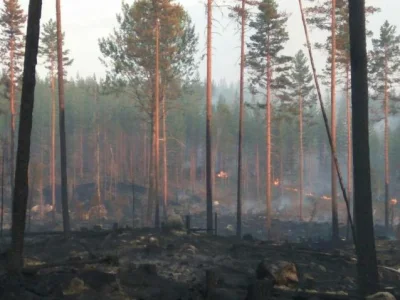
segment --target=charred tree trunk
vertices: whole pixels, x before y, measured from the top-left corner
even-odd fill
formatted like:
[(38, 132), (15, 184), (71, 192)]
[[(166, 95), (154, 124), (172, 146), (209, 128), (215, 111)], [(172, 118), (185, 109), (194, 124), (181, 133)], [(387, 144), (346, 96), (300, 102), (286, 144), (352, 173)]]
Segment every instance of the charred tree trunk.
[(59, 119), (60, 141), (61, 174), (61, 198), (63, 221), (63, 227), (65, 236), (68, 237), (70, 232), (70, 225), (68, 203), (68, 192), (67, 169), (67, 160), (66, 137), (65, 121), (64, 88), (64, 81), (63, 58), (63, 45), (61, 25), (61, 0), (56, 0), (56, 12), (57, 34), (57, 47), (58, 69), (58, 85), (59, 107)]
[(245, 0), (241, 0), (242, 6), (240, 11), (241, 17), (241, 44), (240, 67), (240, 83), (239, 106), (239, 120), (238, 143), (238, 164), (237, 187), (237, 223), (236, 234), (239, 239), (242, 235), (242, 200), (241, 196), (242, 190), (242, 152), (243, 144), (242, 140), (243, 132), (244, 105), (244, 79), (245, 45)]
[[(333, 151), (336, 152), (336, 0), (332, 0), (331, 25), (332, 46), (331, 53), (331, 129), (332, 143)], [(331, 194), (332, 200), (331, 199), (332, 209), (332, 240), (335, 242), (339, 240), (339, 227), (338, 218), (337, 195), (337, 181), (334, 158), (332, 156), (331, 165), (331, 186), (332, 190)]]
[(23, 257), (24, 237), (28, 196), (28, 172), (30, 153), (30, 142), (32, 126), (34, 98), (36, 79), (36, 69), (38, 50), (42, 4), (42, 0), (30, 0), (29, 6), (27, 28), (22, 90), (18, 142), (15, 183), (13, 192), (12, 219), (12, 236), (10, 258), (8, 261), (8, 271), (11, 273), (19, 273), (23, 266)]
[(351, 60), (351, 74), (352, 104), (353, 150), (354, 192), (354, 209), (356, 228), (356, 243), (357, 265), (359, 289), (363, 297), (369, 294), (373, 294), (377, 292), (379, 288), (379, 278), (377, 268), (377, 262), (375, 245), (371, 189), (369, 144), (368, 95), (367, 61), (366, 44), (365, 13), (365, 0), (354, 0), (349, 2), (349, 17)]
[(213, 173), (212, 152), (211, 128), (212, 110), (212, 8), (213, 0), (207, 0), (207, 72), (206, 95), (206, 109), (207, 113), (206, 122), (206, 189), (207, 197), (206, 195), (207, 223), (207, 233), (212, 236), (213, 233), (213, 204), (212, 197), (213, 193), (212, 178)]

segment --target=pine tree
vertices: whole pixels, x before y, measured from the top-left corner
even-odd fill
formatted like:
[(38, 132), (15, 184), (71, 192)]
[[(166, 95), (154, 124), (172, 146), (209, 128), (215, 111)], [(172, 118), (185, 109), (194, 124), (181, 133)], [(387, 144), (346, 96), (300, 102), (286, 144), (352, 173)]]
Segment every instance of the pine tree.
[(371, 189), (369, 140), (368, 103), (369, 99), (368, 94), (367, 61), (365, 19), (365, 3), (362, 1), (349, 1), (349, 20), (351, 51), (352, 104), (353, 106), (352, 116), (353, 134), (354, 187), (354, 218), (356, 223), (355, 240), (357, 259), (358, 287), (362, 298), (374, 294), (379, 290), (379, 280), (374, 235), (374, 228)]
[(61, 198), (63, 221), (63, 228), (65, 237), (68, 237), (70, 233), (70, 223), (68, 203), (68, 189), (67, 166), (67, 153), (65, 119), (65, 103), (64, 80), (64, 71), (63, 48), (63, 36), (61, 28), (62, 27), (61, 14), (61, 0), (56, 0), (56, 11), (57, 33), (57, 64), (58, 86), (59, 108), (59, 121), (60, 143), (61, 172)]
[[(158, 104), (160, 99), (156, 99), (154, 87), (156, 74), (155, 59), (156, 47), (154, 25), (155, 19), (159, 19), (160, 28), (159, 37), (159, 59), (160, 91), (166, 90), (173, 80), (183, 80), (192, 78), (196, 63), (194, 58), (196, 51), (198, 39), (195, 33), (193, 25), (189, 16), (182, 6), (175, 4), (170, 0), (160, 1), (140, 0), (130, 5), (122, 3), (122, 14), (117, 16), (119, 27), (112, 35), (99, 41), (100, 50), (103, 55), (103, 62), (107, 68), (107, 76), (106, 83), (107, 87), (115, 90), (133, 93), (135, 100), (135, 104), (148, 114), (151, 126), (151, 142), (153, 150), (157, 149), (154, 137), (154, 130), (156, 125), (154, 121), (156, 100)], [(149, 194), (147, 216), (147, 221), (150, 221), (153, 210), (153, 199), (159, 195), (153, 197), (155, 181), (155, 170), (149, 173)], [(150, 170), (154, 170), (155, 159), (154, 155), (150, 155)], [(176, 90), (178, 90), (183, 86), (179, 86)]]
[(248, 45), (247, 63), (250, 69), (250, 78), (253, 92), (257, 92), (257, 88), (262, 88), (266, 89), (266, 101), (265, 106), (261, 105), (261, 107), (265, 107), (266, 111), (266, 147), (267, 151), (266, 164), (266, 194), (267, 216), (267, 234), (270, 234), (272, 211), (272, 196), (271, 151), (271, 127), (272, 99), (271, 94), (273, 89), (278, 90), (284, 87), (286, 83), (285, 74), (289, 67), (290, 58), (280, 54), (289, 38), (286, 28), (286, 24), (288, 18), (286, 14), (278, 11), (278, 6), (276, 0), (264, 0), (258, 7), (259, 11), (254, 20), (252, 20), (248, 26), (256, 31), (250, 38)]
[[(57, 64), (57, 23), (51, 18), (47, 23), (43, 24), (43, 29), (41, 39), (41, 44), (39, 50), (39, 54), (44, 60), (45, 66), (49, 73), (51, 93), (51, 148), (50, 171), (50, 179), (52, 192), (53, 222), (55, 222), (56, 205), (55, 196), (56, 173), (55, 170), (55, 150), (56, 114), (56, 86)], [(73, 63), (73, 59), (69, 58), (69, 50), (64, 48), (63, 53), (64, 68), (63, 69), (65, 77), (67, 75), (66, 68)], [(65, 40), (65, 33), (63, 33), (63, 45)]]
[(396, 26), (390, 24), (386, 20), (380, 29), (380, 37), (372, 40), (373, 45), (373, 49), (370, 53), (370, 81), (371, 87), (374, 91), (373, 98), (382, 102), (383, 112), (382, 116), (384, 121), (384, 146), (385, 168), (385, 174), (384, 178), (385, 186), (385, 226), (388, 231), (389, 227), (389, 206), (390, 196), (389, 145), (389, 115), (394, 114), (399, 112), (396, 105), (399, 101), (394, 92), (394, 85), (400, 82), (400, 35), (398, 35)]
[(19, 274), (23, 266), (23, 259), (24, 237), (28, 196), (28, 169), (30, 157), (30, 146), (32, 127), (34, 99), (35, 97), (36, 73), (36, 67), (40, 29), (40, 24), (42, 5), (42, 0), (31, 0), (29, 4), (26, 43), (23, 75), (20, 117), (16, 167), (15, 186), (13, 191), (12, 222), (12, 227), (11, 256), (8, 261), (10, 273)]
[(18, 0), (3, 0), (3, 7), (0, 16), (0, 21), (1, 35), (0, 39), (1, 47), (9, 53), (4, 56), (3, 64), (6, 66), (6, 74), (5, 81), (7, 90), (6, 94), (9, 101), (10, 113), (10, 178), (11, 186), (13, 189), (14, 183), (15, 157), (16, 103), (16, 89), (21, 78), (22, 68), (22, 64), (24, 53), (24, 36), (23, 29), (27, 17), (20, 5)]
[[(310, 124), (312, 120), (312, 113), (315, 106), (315, 99), (309, 96), (314, 88), (312, 75), (309, 68), (307, 59), (302, 49), (296, 53), (293, 60), (289, 78), (290, 82), (288, 94), (290, 101), (289, 105), (297, 104), (297, 109), (291, 109), (298, 115), (299, 133), (299, 217), (301, 221), (303, 218), (302, 207), (304, 196), (304, 161), (303, 132), (303, 123)], [(293, 101), (295, 99), (298, 101)]]
[[(320, 49), (325, 50), (329, 53), (326, 67), (324, 71), (325, 75), (325, 79), (330, 77), (331, 93), (331, 130), (333, 146), (336, 150), (336, 132), (337, 128), (336, 119), (336, 83), (345, 81), (345, 88), (347, 108), (348, 156), (347, 170), (348, 178), (351, 178), (351, 126), (350, 113), (351, 109), (350, 104), (349, 84), (350, 78), (350, 65), (349, 14), (348, 1), (338, 0), (325, 0), (321, 1), (309, 0), (314, 5), (306, 9), (309, 23), (320, 30), (329, 32), (327, 39), (325, 43), (315, 45)], [(332, 158), (331, 171), (332, 197), (332, 238), (337, 241), (338, 238), (337, 194), (337, 177), (333, 160)], [(365, 12), (368, 16), (380, 10), (372, 6), (365, 7)], [(351, 193), (351, 181), (348, 179), (348, 189)], [(345, 77), (336, 76), (341, 71)]]

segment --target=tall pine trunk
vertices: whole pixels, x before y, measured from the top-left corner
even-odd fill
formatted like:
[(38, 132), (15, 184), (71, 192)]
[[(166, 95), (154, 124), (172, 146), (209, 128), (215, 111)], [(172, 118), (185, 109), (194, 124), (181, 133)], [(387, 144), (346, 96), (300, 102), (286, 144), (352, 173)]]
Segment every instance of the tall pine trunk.
[(15, 69), (14, 71), (15, 65), (15, 52), (16, 48), (15, 43), (15, 39), (11, 37), (10, 46), (10, 72), (9, 76), (10, 84), (9, 82), (10, 112), (11, 116), (10, 121), (10, 173), (11, 191), (14, 187), (15, 173), (15, 129), (16, 125), (15, 119), (16, 115), (15, 108)]
[(102, 204), (101, 193), (101, 189), (100, 170), (101, 172), (100, 165), (100, 116), (99, 112), (100, 112), (99, 104), (98, 89), (97, 82), (95, 82), (95, 90), (94, 92), (96, 116), (96, 169), (96, 187), (97, 185), (96, 194), (97, 201), (96, 205), (98, 205), (98, 206)]
[[(352, 144), (351, 146), (352, 141), (351, 136), (352, 132), (351, 127), (351, 99), (349, 90), (350, 88), (350, 61), (346, 61), (346, 88), (345, 86), (346, 91), (346, 103), (347, 108), (346, 112), (347, 116), (347, 141), (348, 145), (347, 150), (347, 183), (348, 199), (352, 204), (352, 192), (353, 188), (352, 181)], [(350, 229), (349, 219), (347, 215), (347, 220), (346, 239), (350, 238), (349, 237)]]
[(30, 0), (28, 14), (27, 30), (25, 50), (25, 54), (21, 100), (19, 129), (15, 179), (15, 183), (13, 193), (12, 218), (12, 235), (10, 257), (8, 261), (8, 271), (11, 273), (20, 273), (23, 266), (23, 259), (24, 237), (28, 196), (28, 171), (30, 155), (30, 143), (32, 127), (34, 98), (36, 79), (36, 68), (40, 30), (40, 24), (42, 5), (42, 0)]
[(299, 96), (299, 121), (298, 119), (299, 125), (299, 195), (299, 216), (301, 222), (303, 220), (303, 216), (302, 212), (304, 195), (304, 158), (303, 137), (303, 98), (300, 93)]
[(160, 228), (160, 210), (159, 187), (159, 165), (160, 161), (159, 156), (159, 123), (160, 119), (159, 112), (159, 107), (160, 97), (159, 93), (160, 89), (159, 85), (160, 81), (159, 74), (159, 42), (160, 26), (159, 19), (156, 19), (155, 30), (156, 37), (155, 38), (156, 42), (155, 61), (155, 89), (154, 93), (155, 97), (154, 96), (155, 106), (155, 114), (154, 118), (155, 122), (154, 127), (155, 125), (155, 157), (154, 168), (155, 176), (154, 174), (155, 182), (155, 228)]
[(55, 78), (54, 71), (55, 67), (53, 61), (52, 59), (50, 72), (51, 88), (51, 148), (50, 171), (50, 182), (51, 186), (52, 220), (54, 224), (56, 220), (56, 179), (55, 158), (56, 146), (55, 142), (56, 134), (56, 101)]
[(240, 238), (242, 234), (242, 200), (241, 196), (242, 190), (242, 152), (243, 144), (242, 140), (243, 132), (244, 105), (244, 79), (245, 45), (245, 0), (241, 0), (242, 5), (240, 13), (241, 13), (241, 44), (240, 67), (240, 80), (239, 103), (239, 120), (238, 143), (238, 164), (237, 187), (237, 222), (236, 235)]
[[(336, 0), (332, 0), (331, 25), (332, 46), (331, 53), (331, 131), (333, 152), (336, 153)], [(338, 211), (337, 202), (337, 179), (335, 163), (334, 159), (332, 154), (331, 165), (331, 191), (332, 221), (332, 241), (338, 241), (339, 237)]]
[(367, 60), (365, 18), (365, 0), (354, 0), (349, 2), (349, 18), (351, 61), (352, 116), (353, 139), (352, 143), (353, 147), (354, 193), (354, 198), (355, 240), (357, 259), (357, 268), (359, 289), (363, 298), (368, 294), (372, 294), (377, 292), (379, 288), (379, 280), (374, 236), (373, 211), (372, 206), (369, 145), (368, 94)]
[(259, 147), (257, 143), (256, 146), (256, 171), (255, 169), (256, 175), (256, 196), (258, 202), (261, 199), (260, 194), (260, 169), (259, 152)]
[(213, 205), (212, 196), (213, 192), (212, 179), (213, 172), (212, 171), (213, 167), (212, 162), (212, 151), (211, 130), (212, 108), (212, 8), (213, 0), (207, 0), (207, 71), (206, 94), (206, 152), (206, 199), (207, 221), (207, 233), (212, 235), (213, 229)]
[(163, 142), (163, 214), (164, 220), (167, 220), (168, 214), (167, 215), (168, 187), (168, 175), (167, 154), (167, 145), (166, 124), (166, 102), (165, 91), (164, 94), (162, 98), (162, 106), (163, 136), (162, 140)]
[(271, 188), (271, 129), (271, 83), (272, 77), (271, 62), (271, 58), (269, 54), (267, 56), (267, 71), (266, 69), (267, 77), (267, 84), (266, 107), (266, 209), (267, 207), (266, 226), (267, 236), (269, 239), (270, 235), (272, 216), (272, 202), (271, 195), (272, 197)]
[(64, 81), (63, 58), (63, 43), (61, 25), (61, 0), (56, 0), (56, 12), (57, 34), (57, 47), (58, 69), (58, 85), (59, 107), (59, 119), (60, 141), (61, 174), (61, 201), (62, 207), (63, 223), (64, 235), (68, 238), (70, 231), (70, 222), (69, 218), (68, 197), (67, 165), (66, 133), (65, 124), (65, 114), (64, 95), (65, 97), (64, 88)]
[(389, 172), (389, 126), (388, 122), (389, 112), (389, 104), (388, 81), (388, 62), (386, 57), (387, 55), (387, 49), (385, 48), (384, 75), (385, 76), (384, 81), (384, 152), (385, 174), (384, 178), (385, 182), (384, 189), (385, 187), (385, 228), (388, 232), (389, 228), (389, 197), (390, 199), (389, 190), (390, 175)]

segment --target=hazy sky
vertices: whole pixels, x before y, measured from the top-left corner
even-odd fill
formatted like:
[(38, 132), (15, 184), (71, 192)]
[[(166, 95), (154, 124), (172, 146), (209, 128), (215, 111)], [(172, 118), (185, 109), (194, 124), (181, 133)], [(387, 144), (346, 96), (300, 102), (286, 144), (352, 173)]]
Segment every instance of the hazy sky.
[[(99, 77), (103, 76), (105, 72), (99, 60), (100, 53), (98, 45), (98, 39), (111, 33), (116, 23), (116, 15), (120, 10), (122, 1), (116, 0), (62, 0), (62, 14), (63, 30), (66, 34), (66, 47), (70, 49), (71, 55), (74, 59), (74, 64), (69, 69), (69, 75), (74, 76), (78, 73), (82, 76), (88, 76), (94, 73)], [(236, 25), (227, 17), (226, 10), (217, 7), (214, 11), (214, 32), (213, 75), (215, 80), (225, 79), (229, 82), (238, 80), (239, 38)], [(305, 42), (297, 0), (279, 0), (279, 4), (282, 9), (291, 14), (288, 23), (290, 39), (285, 50), (287, 54), (293, 54), (303, 47)], [(400, 9), (400, 0), (371, 0), (367, 2), (379, 7), (383, 10), (375, 16), (371, 17), (369, 27), (375, 33), (379, 33), (379, 28), (386, 19), (391, 23), (398, 26), (400, 35), (400, 20), (398, 16)], [(204, 0), (179, 0), (188, 11), (195, 24), (200, 37), (199, 48), (201, 53), (205, 53), (205, 35), (206, 17), (204, 7)], [(55, 0), (44, 0), (43, 7), (42, 22), (46, 22), (50, 18), (55, 18)], [(323, 37), (315, 32), (311, 32), (311, 39), (315, 41)], [(205, 62), (203, 61), (199, 70), (202, 77), (205, 77)], [(29, 0), (20, 0), (22, 6), (27, 12)], [(317, 63), (323, 66), (325, 58), (318, 54)], [(40, 76), (45, 74), (43, 68), (39, 67)], [(126, 0), (129, 4), (132, 0)]]

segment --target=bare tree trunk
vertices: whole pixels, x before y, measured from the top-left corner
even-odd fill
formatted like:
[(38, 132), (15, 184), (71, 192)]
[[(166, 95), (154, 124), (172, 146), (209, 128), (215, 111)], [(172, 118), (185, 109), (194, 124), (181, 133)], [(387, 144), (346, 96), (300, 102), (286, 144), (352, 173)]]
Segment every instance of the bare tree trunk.
[(132, 228), (135, 228), (135, 206), (136, 202), (135, 197), (135, 180), (134, 161), (134, 157), (135, 151), (134, 144), (133, 144), (131, 149), (130, 166), (131, 179), (132, 195)]
[(267, 209), (266, 224), (267, 238), (269, 238), (271, 233), (272, 210), (271, 187), (271, 83), (272, 77), (271, 62), (271, 58), (269, 54), (267, 56), (267, 85), (266, 108), (266, 205)]
[(98, 206), (102, 204), (101, 194), (100, 167), (100, 115), (99, 110), (100, 112), (99, 105), (98, 89), (97, 80), (95, 83), (95, 89), (94, 94), (96, 110), (96, 181), (97, 191), (96, 189), (97, 195), (96, 194), (97, 200), (97, 204)]
[(281, 199), (283, 197), (284, 189), (284, 184), (283, 186), (284, 178), (284, 166), (283, 147), (283, 122), (282, 117), (279, 121), (279, 133), (280, 137), (279, 146), (279, 169), (280, 167), (279, 174), (280, 178), (279, 179), (279, 189)]
[[(43, 190), (44, 164), (43, 153), (43, 149), (40, 149), (41, 155), (41, 163), (40, 161), (39, 168), (40, 178), (38, 178), (39, 182), (40, 196), (40, 217), (43, 222), (44, 220), (44, 203)], [(34, 188), (34, 186), (32, 189), (33, 192)]]
[(212, 146), (211, 122), (212, 120), (212, 8), (213, 0), (207, 0), (207, 71), (206, 94), (206, 109), (207, 113), (206, 122), (206, 189), (207, 197), (206, 195), (207, 218), (207, 233), (211, 235), (213, 232), (213, 202), (212, 197), (213, 193), (212, 178), (213, 173)]
[[(352, 181), (352, 144), (351, 146), (352, 141), (351, 137), (352, 133), (351, 126), (351, 99), (349, 91), (350, 87), (350, 60), (346, 64), (346, 94), (347, 112), (346, 110), (347, 116), (347, 140), (348, 144), (347, 159), (347, 188), (350, 205), (352, 202), (352, 192), (353, 188)], [(346, 239), (350, 238), (349, 237), (349, 227), (348, 215), (347, 220)]]
[(195, 189), (196, 173), (196, 165), (195, 154), (196, 156), (195, 148), (192, 148), (190, 156), (190, 184), (192, 192), (193, 194)]
[(11, 273), (19, 273), (23, 266), (23, 259), (24, 237), (28, 196), (28, 172), (30, 153), (30, 142), (32, 126), (34, 97), (36, 78), (36, 68), (40, 30), (40, 24), (42, 4), (42, 0), (30, 0), (28, 14), (27, 30), (25, 50), (25, 54), (22, 89), (18, 142), (15, 183), (13, 192), (12, 219), (12, 236), (10, 256), (8, 260), (8, 271)]
[(80, 166), (80, 180), (84, 180), (83, 167), (84, 154), (83, 139), (83, 130), (81, 127), (80, 134)]
[(384, 94), (384, 146), (385, 180), (385, 228), (387, 232), (389, 229), (389, 203), (390, 199), (389, 188), (390, 177), (389, 168), (389, 126), (388, 122), (389, 110), (389, 104), (388, 81), (388, 64), (387, 60), (386, 55), (387, 50), (385, 48), (385, 62), (384, 60), (385, 67), (385, 71)]
[(16, 113), (15, 110), (15, 75), (14, 71), (15, 65), (14, 59), (15, 53), (15, 41), (12, 37), (10, 44), (10, 83), (9, 87), (10, 91), (9, 90), (10, 96), (10, 113), (11, 115), (10, 122), (10, 174), (11, 190), (15, 189), (14, 188), (15, 172), (15, 129), (16, 125), (15, 118)]
[(299, 214), (300, 221), (304, 220), (303, 219), (303, 215), (302, 213), (304, 194), (304, 159), (303, 138), (303, 98), (300, 93), (299, 96), (299, 148), (299, 164), (300, 168), (299, 173)]
[(159, 183), (159, 165), (160, 161), (159, 156), (159, 120), (160, 122), (159, 113), (159, 107), (160, 97), (159, 93), (160, 89), (159, 85), (160, 81), (159, 74), (159, 45), (160, 23), (158, 18), (155, 25), (156, 40), (156, 44), (155, 71), (155, 93), (154, 91), (155, 99), (155, 118), (154, 116), (155, 122), (155, 161), (154, 165), (155, 173), (155, 199), (156, 203), (155, 208), (156, 208), (155, 213), (155, 228), (160, 228), (160, 214)]
[[(331, 126), (332, 146), (336, 152), (336, 0), (332, 0), (331, 25), (332, 46), (331, 53)], [(339, 240), (338, 208), (337, 205), (337, 179), (335, 169), (335, 164), (334, 159), (332, 156), (331, 167), (331, 185), (332, 191), (331, 195), (332, 199), (331, 203), (332, 205), (332, 240), (336, 242)]]
[(166, 102), (165, 91), (164, 94), (162, 98), (163, 104), (162, 108), (163, 132), (163, 185), (163, 214), (164, 220), (167, 220), (168, 214), (167, 210), (168, 202), (168, 174), (167, 153), (167, 145), (166, 124), (166, 116), (167, 118), (166, 109)]
[(52, 59), (52, 63), (50, 73), (51, 79), (50, 77), (51, 83), (51, 152), (50, 175), (51, 188), (52, 210), (52, 221), (54, 225), (56, 218), (56, 179), (55, 158), (56, 146), (55, 142), (56, 134), (56, 99), (55, 80), (53, 60)]
[(70, 232), (70, 225), (68, 203), (68, 192), (67, 169), (67, 160), (66, 137), (65, 121), (64, 90), (64, 81), (63, 58), (63, 50), (62, 46), (63, 42), (62, 38), (61, 21), (61, 0), (56, 0), (57, 41), (58, 72), (58, 85), (59, 107), (59, 114), (60, 146), (61, 170), (61, 198), (62, 208), (63, 222), (63, 226), (65, 237), (68, 237)]
[(368, 100), (367, 56), (366, 47), (365, 10), (365, 0), (354, 0), (349, 2), (349, 18), (351, 61), (352, 114), (353, 142), (354, 194), (354, 208), (356, 227), (356, 235), (355, 240), (357, 259), (358, 282), (360, 291), (363, 298), (367, 295), (376, 293), (379, 288), (379, 278), (378, 274), (374, 235), (371, 188), (370, 167), (369, 139)]
[(149, 226), (150, 224), (153, 213), (154, 191), (154, 173), (155, 151), (155, 128), (154, 123), (155, 125), (154, 114), (154, 108), (155, 102), (153, 102), (152, 107), (153, 112), (152, 113), (151, 120), (150, 141), (149, 166), (148, 170), (149, 170), (148, 198), (147, 210), (146, 219), (146, 225)]
[(242, 152), (243, 144), (242, 140), (243, 132), (244, 106), (244, 80), (245, 46), (245, 0), (241, 0), (242, 5), (240, 13), (241, 13), (241, 45), (240, 68), (240, 77), (239, 108), (239, 120), (238, 143), (238, 164), (237, 187), (237, 223), (236, 234), (239, 239), (242, 235), (242, 194)]
[(1, 211), (0, 230), (0, 235), (2, 238), (3, 234), (4, 214), (4, 173), (5, 155), (5, 150), (4, 152), (5, 147), (3, 144), (2, 151), (2, 158), (1, 177)]
[(352, 231), (353, 239), (354, 243), (356, 244), (355, 228), (354, 228), (351, 216), (349, 203), (344, 185), (342, 176), (339, 164), (337, 159), (335, 146), (333, 148), (333, 139), (331, 135), (328, 123), (328, 120), (322, 99), (322, 96), (319, 84), (312, 52), (311, 45), (308, 33), (307, 25), (304, 13), (302, 4), (302, 0), (298, 0), (302, 21), (305, 34), (310, 61), (312, 67), (312, 71), (317, 92), (318, 100), (321, 110), (324, 122), (325, 129), (327, 134), (331, 152), (332, 158), (333, 158), (339, 181), (340, 186), (344, 200), (346, 205), (347, 213)]
[(259, 153), (259, 147), (257, 143), (256, 148), (256, 194), (257, 200), (260, 200), (260, 170)]

